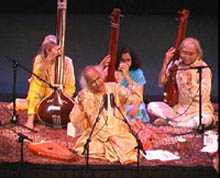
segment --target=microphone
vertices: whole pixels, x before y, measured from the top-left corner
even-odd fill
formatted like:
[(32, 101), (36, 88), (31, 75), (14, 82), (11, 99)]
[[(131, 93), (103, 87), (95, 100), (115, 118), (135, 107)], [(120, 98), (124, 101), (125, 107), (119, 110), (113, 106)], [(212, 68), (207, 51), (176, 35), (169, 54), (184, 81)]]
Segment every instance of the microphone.
[(176, 71), (172, 69), (175, 67), (173, 66), (177, 66), (181, 63), (179, 62), (181, 61), (177, 60), (173, 62), (171, 66), (170, 65), (168, 71), (171, 72)]
[(104, 94), (103, 97), (103, 107), (106, 109), (104, 110), (108, 110), (108, 99), (107, 94)]
[(110, 95), (110, 103), (112, 108), (116, 107), (115, 106), (114, 94), (112, 92)]

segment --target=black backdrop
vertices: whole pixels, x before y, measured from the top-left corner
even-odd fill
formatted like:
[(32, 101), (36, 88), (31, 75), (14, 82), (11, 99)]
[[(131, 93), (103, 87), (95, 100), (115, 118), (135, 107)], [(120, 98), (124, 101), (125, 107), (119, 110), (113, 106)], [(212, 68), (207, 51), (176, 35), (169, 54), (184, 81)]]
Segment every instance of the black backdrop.
[[(190, 10), (192, 14), (213, 14), (218, 15), (218, 0), (203, 1), (193, 0), (68, 0), (68, 5), (69, 13), (91, 14), (102, 13), (109, 13), (112, 9), (116, 7), (120, 9), (127, 14), (134, 14), (138, 15), (143, 14), (174, 14), (177, 10), (185, 8)], [(0, 7), (1, 12), (6, 12), (27, 13), (56, 13), (56, 0), (21, 0), (17, 1), (11, 0), (7, 0), (9, 1), (4, 1), (4, 5)]]
[[(77, 90), (79, 90), (78, 78), (82, 69), (89, 64), (96, 64), (108, 51), (110, 26), (108, 16), (113, 8), (120, 8), (125, 17), (121, 19), (121, 24), (119, 40), (119, 46), (126, 45), (132, 46), (139, 55), (140, 59), (142, 60), (144, 73), (148, 82), (145, 88), (145, 93), (148, 100), (162, 95), (163, 90), (157, 87), (157, 78), (165, 51), (175, 42), (175, 37), (178, 23), (175, 19), (177, 16), (177, 11), (183, 9), (189, 9), (190, 13), (186, 35), (195, 37), (199, 39), (204, 51), (204, 60), (212, 67), (213, 73), (213, 87), (211, 95), (213, 100), (217, 101), (218, 95), (218, 0), (203, 1), (193, 0), (77, 0), (68, 0), (67, 18), (66, 47), (65, 53), (74, 60), (75, 69), (75, 73), (77, 81)], [(9, 56), (31, 70), (32, 66), (32, 60), (38, 49), (44, 36), (51, 33), (55, 34), (57, 0), (31, 0), (15, 1), (9, 0), (4, 2), (0, 7), (0, 92), (1, 96), (7, 96), (6, 100), (12, 100), (7, 94), (12, 94), (13, 75), (12, 64), (3, 56)], [(31, 75), (18, 66), (16, 91), (19, 96), (25, 97), (27, 92), (28, 86), (27, 80)]]

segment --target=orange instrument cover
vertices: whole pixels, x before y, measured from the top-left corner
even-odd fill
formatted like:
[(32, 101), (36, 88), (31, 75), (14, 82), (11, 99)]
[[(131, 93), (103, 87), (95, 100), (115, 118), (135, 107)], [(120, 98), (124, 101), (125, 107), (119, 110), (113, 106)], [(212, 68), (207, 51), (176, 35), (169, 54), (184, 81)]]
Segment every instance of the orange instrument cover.
[(75, 161), (79, 159), (69, 150), (65, 147), (60, 144), (56, 141), (54, 140), (50, 140), (52, 141), (47, 141), (40, 143), (32, 143), (27, 145), (28, 149), (32, 151), (34, 153), (40, 156), (57, 160), (70, 162), (71, 161)]
[(179, 12), (180, 15), (179, 20), (179, 24), (177, 33), (176, 38), (175, 47), (176, 51), (173, 58), (167, 66), (172, 62), (172, 71), (170, 71), (170, 75), (169, 75), (168, 79), (164, 88), (164, 102), (171, 106), (173, 106), (178, 103), (178, 92), (176, 80), (176, 75), (178, 66), (175, 63), (175, 61), (179, 59), (179, 53), (178, 49), (182, 41), (185, 37), (185, 32), (186, 30), (189, 13), (189, 11), (187, 10), (181, 10), (183, 11)]

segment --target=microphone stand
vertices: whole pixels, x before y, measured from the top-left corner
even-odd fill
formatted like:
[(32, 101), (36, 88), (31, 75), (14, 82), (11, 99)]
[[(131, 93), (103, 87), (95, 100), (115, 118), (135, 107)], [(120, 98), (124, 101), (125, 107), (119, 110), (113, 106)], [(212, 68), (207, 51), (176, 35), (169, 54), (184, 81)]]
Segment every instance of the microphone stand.
[[(198, 134), (203, 134), (205, 129), (204, 126), (204, 124), (202, 124), (202, 100), (201, 85), (202, 73), (202, 69), (206, 68), (210, 68), (210, 66), (195, 66), (197, 67), (193, 67), (183, 68), (177, 69), (174, 71), (180, 70), (191, 70), (195, 69), (199, 70), (197, 71), (199, 74), (199, 125), (196, 131), (197, 131)], [(194, 132), (188, 132), (190, 133), (175, 134), (172, 136), (177, 136), (181, 135), (190, 134)], [(173, 71), (175, 70), (171, 70)]]
[(25, 135), (19, 132), (15, 132), (15, 130), (14, 133), (16, 133), (19, 137), (18, 141), (21, 143), (20, 152), (21, 157), (20, 166), (19, 177), (22, 178), (24, 177), (24, 169), (23, 171), (24, 165), (24, 152), (23, 154), (24, 148), (24, 139), (26, 139), (32, 142), (33, 142), (33, 140), (29, 138)]
[(144, 149), (143, 148), (142, 142), (141, 141), (137, 136), (131, 127), (131, 126), (124, 115), (121, 110), (117, 105), (114, 100), (114, 95), (112, 93), (110, 94), (112, 105), (115, 106), (120, 113), (123, 118), (123, 120), (128, 126), (131, 133), (135, 138), (137, 143), (137, 146), (134, 148), (137, 149), (137, 169), (139, 173), (140, 163), (140, 151), (142, 151), (145, 156), (146, 154), (146, 153)]
[(16, 124), (31, 131), (36, 133), (37, 131), (34, 130), (18, 123), (18, 116), (16, 110), (16, 86), (17, 70), (18, 66), (19, 66), (30, 73), (31, 74), (32, 74), (40, 80), (49, 85), (49, 87), (55, 90), (57, 89), (57, 88), (53, 86), (45, 80), (41, 78), (37, 75), (33, 73), (33, 72), (29, 70), (25, 67), (20, 64), (15, 60), (7, 56), (5, 56), (7, 59), (13, 63), (13, 75), (14, 73), (13, 82), (13, 114), (11, 118), (10, 123), (4, 124), (5, 125), (12, 124)]
[[(98, 123), (99, 119), (99, 116), (103, 109), (104, 109), (105, 105), (105, 100), (104, 102), (101, 108), (100, 108), (97, 116), (94, 123), (88, 138), (87, 139), (86, 143), (84, 145), (84, 149), (82, 154), (84, 155), (85, 154), (86, 162), (86, 174), (87, 172), (86, 177), (89, 178), (90, 178), (89, 173), (89, 143), (91, 142), (91, 138), (97, 123)], [(95, 177), (94, 174), (93, 176)], [(86, 155), (85, 153), (86, 152)]]
[(15, 62), (17, 61), (10, 59), (12, 58), (6, 58), (9, 59), (11, 62), (12, 60), (13, 66), (13, 115), (11, 116), (10, 123), (3, 124), (5, 125), (12, 124), (16, 124), (25, 128), (33, 132), (34, 132), (36, 131), (25, 126), (18, 123), (18, 116), (16, 110), (16, 84), (17, 74), (18, 62)]
[(16, 95), (16, 80), (17, 76), (16, 78), (17, 74), (16, 76), (17, 72), (17, 69), (18, 65), (16, 61), (13, 61), (13, 114), (10, 121), (12, 123), (16, 123), (17, 121), (17, 116), (18, 118), (16, 111), (16, 101), (15, 103)]
[(13, 59), (7, 56), (4, 56), (9, 60), (13, 62), (13, 63), (16, 62), (17, 66), (19, 66), (23, 69), (29, 73), (33, 75), (43, 82), (47, 84), (51, 89), (55, 90), (58, 88), (52, 85), (47, 81), (43, 79), (28, 69), (24, 66), (17, 62)]
[(19, 178), (23, 178), (24, 176), (24, 168), (23, 170), (24, 166), (24, 140), (26, 139), (32, 142), (34, 141), (25, 135), (19, 132), (17, 132), (11, 129), (5, 127), (4, 125), (0, 124), (0, 126), (1, 126), (6, 129), (13, 132), (13, 133), (17, 134), (19, 138), (18, 139), (19, 143), (21, 143), (20, 152), (20, 162), (19, 166), (20, 164), (19, 169)]
[(202, 134), (204, 133), (204, 125), (202, 123), (202, 101), (201, 88), (201, 84), (202, 72), (202, 68), (198, 68), (198, 71), (197, 71), (199, 74), (199, 125), (197, 129), (197, 133)]

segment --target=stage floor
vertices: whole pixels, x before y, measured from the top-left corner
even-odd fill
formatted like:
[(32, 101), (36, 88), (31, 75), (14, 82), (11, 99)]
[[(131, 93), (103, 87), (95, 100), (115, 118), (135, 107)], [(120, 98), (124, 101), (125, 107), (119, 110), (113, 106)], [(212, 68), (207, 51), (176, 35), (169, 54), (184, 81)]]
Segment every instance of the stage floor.
[[(28, 148), (28, 144), (38, 143), (44, 141), (55, 141), (72, 152), (72, 149), (78, 137), (67, 136), (67, 129), (56, 129), (48, 127), (40, 123), (36, 123), (35, 129), (37, 133), (32, 132), (22, 126), (26, 118), (26, 111), (21, 111), (17, 112), (18, 116), (18, 124), (6, 124), (10, 123), (10, 119), (13, 112), (5, 106), (9, 103), (1, 102), (0, 105), (0, 116), (1, 124), (6, 125), (0, 127), (0, 178), (2, 174), (8, 177), (12, 177), (13, 171), (11, 173), (7, 172), (7, 169), (13, 170), (20, 169), (21, 162), (24, 163), (22, 168), (28, 176), (33, 176), (36, 170), (40, 170), (41, 173), (46, 171), (50, 172), (52, 169), (51, 176), (54, 169), (66, 170), (65, 174), (70, 174), (74, 177), (83, 176), (81, 171), (86, 170), (86, 159), (83, 157), (79, 157), (74, 154), (77, 160), (71, 161), (61, 161), (57, 159), (53, 159), (38, 155)], [(150, 160), (143, 158), (140, 161), (140, 170), (142, 171), (141, 175), (145, 177), (158, 177), (160, 172), (164, 175), (161, 177), (172, 177), (172, 175), (180, 173), (178, 177), (194, 177), (195, 175), (199, 175), (205, 178), (210, 177), (217, 177), (217, 173), (213, 166), (213, 160), (216, 158), (217, 154), (201, 152), (200, 150), (203, 148), (203, 134), (199, 134), (190, 129), (167, 126), (163, 126), (157, 127), (147, 123), (144, 128), (150, 130), (156, 136), (151, 140), (152, 150), (158, 150), (160, 149), (169, 151), (181, 158), (179, 159), (170, 161)], [(109, 178), (115, 174), (106, 172), (110, 171), (117, 172), (117, 170), (123, 171), (124, 168), (128, 174), (132, 177), (137, 176), (135, 172), (137, 169), (136, 164), (122, 165), (119, 163), (112, 163), (102, 160), (89, 158), (89, 164), (93, 169), (105, 171)], [(180, 152), (177, 147), (177, 138), (182, 137), (187, 140), (187, 149)], [(25, 138), (23, 148), (20, 140), (19, 139), (22, 133), (22, 136), (26, 136), (33, 141), (33, 143), (26, 139)], [(96, 178), (103, 174), (97, 172)], [(73, 173), (73, 170), (78, 170), (78, 173)], [(180, 136), (174, 136), (176, 134), (184, 134)], [(149, 171), (153, 173), (149, 176)], [(217, 127), (211, 129), (217, 130)], [(54, 177), (58, 177), (59, 173)], [(129, 172), (133, 170), (133, 173)], [(156, 172), (158, 172), (158, 176), (157, 176)], [(122, 174), (127, 178), (122, 172)]]

